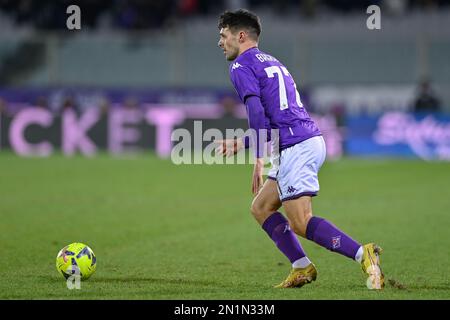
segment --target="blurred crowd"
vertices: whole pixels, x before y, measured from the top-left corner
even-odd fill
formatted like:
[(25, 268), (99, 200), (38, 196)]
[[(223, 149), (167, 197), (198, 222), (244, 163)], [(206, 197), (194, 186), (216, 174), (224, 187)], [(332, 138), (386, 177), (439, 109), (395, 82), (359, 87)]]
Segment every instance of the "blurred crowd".
[(186, 18), (216, 14), (224, 10), (240, 8), (256, 9), (265, 8), (276, 14), (297, 13), (307, 17), (312, 18), (325, 11), (347, 12), (366, 8), (372, 4), (394, 8), (397, 14), (411, 10), (422, 9), (436, 10), (445, 6), (450, 6), (450, 0), (276, 0), (184, 0), (50, 0), (0, 0), (0, 13), (3, 17), (7, 17), (14, 25), (49, 30), (65, 29), (67, 16), (66, 9), (69, 5), (75, 4), (81, 7), (83, 26), (94, 29), (100, 26), (119, 29), (150, 29), (167, 27)]
[[(34, 107), (41, 108), (49, 111), (56, 115), (60, 114), (67, 110), (71, 109), (77, 113), (82, 113), (88, 109), (95, 108), (99, 110), (102, 114), (107, 114), (109, 110), (117, 108), (122, 108), (130, 110), (145, 110), (149, 103), (170, 103), (170, 99), (179, 99), (179, 93), (175, 92), (167, 91), (162, 99), (160, 96), (157, 101), (139, 94), (126, 94), (120, 97), (114, 97), (106, 92), (101, 93), (97, 92), (89, 93), (75, 92), (77, 91), (69, 92), (65, 90), (58, 90), (45, 93), (35, 94), (21, 101), (21, 103), (9, 103), (8, 98), (0, 93), (0, 115), (14, 116), (19, 111), (23, 108)], [(424, 78), (418, 83), (414, 94), (411, 98), (410, 103), (406, 111), (418, 113), (441, 113), (446, 112), (441, 103), (441, 99), (436, 93), (429, 79)], [(223, 117), (235, 117), (239, 112), (241, 102), (237, 98), (234, 92), (225, 91), (209, 96), (208, 104), (217, 104), (222, 111)], [(343, 105), (338, 104), (330, 107), (328, 112), (335, 116), (336, 120), (340, 123), (348, 111)], [(302, 96), (303, 103), (307, 106), (309, 112), (320, 113), (315, 107), (315, 103), (311, 100), (307, 91)], [(192, 103), (197, 99), (204, 102), (205, 95), (197, 95), (189, 96), (189, 92), (187, 92), (184, 100), (187, 104)], [(200, 101), (196, 104), (202, 104)]]

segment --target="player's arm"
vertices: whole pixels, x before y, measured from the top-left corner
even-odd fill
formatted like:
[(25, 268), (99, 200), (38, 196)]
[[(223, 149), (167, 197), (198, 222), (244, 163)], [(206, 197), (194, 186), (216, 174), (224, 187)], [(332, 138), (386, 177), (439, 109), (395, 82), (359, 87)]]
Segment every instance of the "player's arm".
[[(250, 147), (251, 143), (251, 139), (249, 135), (247, 135), (239, 139), (242, 139), (243, 146), (246, 150), (247, 149)], [(266, 132), (266, 142), (270, 142), (271, 140), (271, 130), (270, 125), (268, 122), (267, 117), (266, 120), (266, 125), (265, 127), (267, 131)]]
[[(245, 103), (248, 117), (248, 123), (251, 130), (251, 135), (243, 138), (231, 139), (217, 141), (220, 145), (215, 151), (225, 155), (231, 155), (237, 152), (244, 147), (247, 147), (251, 144), (254, 150), (255, 161), (252, 179), (252, 192), (255, 196), (259, 191), (264, 183), (263, 178), (264, 160), (263, 160), (266, 141), (270, 140), (270, 134), (266, 127), (266, 120), (264, 110), (259, 97), (254, 95), (246, 97)], [(243, 141), (247, 139), (247, 144)]]
[[(242, 101), (248, 106), (247, 102), (248, 98), (254, 96), (259, 97), (260, 93), (259, 82), (250, 68), (246, 66), (240, 66), (237, 68), (230, 68), (230, 74), (231, 80), (237, 93)], [(219, 140), (215, 142), (220, 145), (216, 148), (216, 152), (225, 156), (230, 156), (236, 154), (240, 149), (247, 148), (252, 144), (250, 135), (238, 138), (234, 139)], [(267, 133), (267, 141), (270, 141), (270, 133)], [(267, 131), (270, 132), (270, 129)]]
[(265, 123), (265, 116), (264, 109), (258, 96), (253, 95), (246, 98), (246, 103), (245, 101), (248, 117), (249, 126), (252, 132), (250, 136), (252, 145), (254, 146), (254, 151), (255, 161), (252, 180), (252, 193), (256, 196), (263, 184), (263, 179), (264, 159), (263, 161), (265, 144), (267, 139), (267, 131)]
[(235, 154), (241, 150), (241, 149), (246, 148), (245, 143), (244, 139), (240, 137), (241, 138), (230, 139), (216, 140), (215, 143), (219, 145), (218, 146), (215, 151), (218, 154), (229, 157)]
[[(251, 144), (251, 138), (248, 134), (244, 136), (233, 139), (229, 139), (217, 140), (214, 142), (218, 144), (216, 151), (217, 153), (228, 157), (234, 155), (238, 152), (243, 149), (248, 149)], [(271, 142), (271, 136), (270, 127), (266, 126), (267, 132), (267, 142)]]

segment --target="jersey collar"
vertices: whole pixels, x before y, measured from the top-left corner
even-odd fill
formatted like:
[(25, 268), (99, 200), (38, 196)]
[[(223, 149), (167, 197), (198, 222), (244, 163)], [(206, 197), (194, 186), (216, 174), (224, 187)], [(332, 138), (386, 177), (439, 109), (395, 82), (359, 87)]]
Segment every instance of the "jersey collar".
[(256, 49), (257, 50), (259, 50), (257, 46), (253, 46), (255, 47), (251, 47), (247, 49), (238, 56), (235, 60), (236, 61), (241, 57), (250, 52)]

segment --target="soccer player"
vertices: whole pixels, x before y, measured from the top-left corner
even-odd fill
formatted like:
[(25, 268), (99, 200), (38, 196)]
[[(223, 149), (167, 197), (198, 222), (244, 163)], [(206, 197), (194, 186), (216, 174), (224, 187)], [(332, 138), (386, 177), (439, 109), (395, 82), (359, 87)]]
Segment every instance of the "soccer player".
[[(233, 12), (226, 11), (219, 18), (220, 39), (218, 43), (228, 61), (232, 61), (229, 70), (231, 80), (238, 95), (246, 107), (249, 126), (257, 134), (250, 137), (250, 141), (244, 138), (221, 140), (216, 152), (228, 156), (251, 144), (255, 151), (255, 161), (252, 182), (252, 191), (255, 196), (251, 206), (252, 214), (278, 248), (292, 262), (292, 269), (287, 278), (276, 287), (281, 288), (300, 287), (317, 279), (317, 270), (303, 249), (296, 235), (306, 238), (329, 250), (336, 252), (360, 263), (363, 270), (368, 276), (367, 286), (371, 289), (382, 289), (384, 285), (384, 276), (381, 270), (379, 256), (382, 249), (373, 243), (362, 245), (327, 220), (312, 214), (312, 197), (317, 195), (319, 188), (318, 173), (325, 159), (326, 151), (324, 140), (320, 131), (303, 106), (293, 78), (284, 65), (274, 57), (259, 50), (258, 41), (261, 31), (260, 20), (256, 15), (246, 10), (241, 9)], [(264, 164), (261, 141), (269, 140), (261, 134), (268, 127), (279, 130), (277, 139), (272, 138), (272, 146), (278, 145), (278, 150), (272, 151), (272, 166), (266, 181), (262, 177)], [(283, 205), (287, 218), (277, 210)]]

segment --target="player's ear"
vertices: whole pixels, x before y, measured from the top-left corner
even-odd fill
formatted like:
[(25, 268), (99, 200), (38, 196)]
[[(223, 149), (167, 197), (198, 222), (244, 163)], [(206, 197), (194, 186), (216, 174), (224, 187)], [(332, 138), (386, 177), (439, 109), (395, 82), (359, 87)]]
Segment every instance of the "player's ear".
[(238, 41), (242, 43), (243, 41), (244, 43), (246, 35), (245, 31), (240, 31), (238, 35)]

